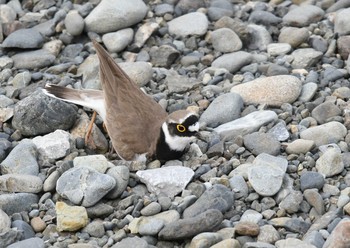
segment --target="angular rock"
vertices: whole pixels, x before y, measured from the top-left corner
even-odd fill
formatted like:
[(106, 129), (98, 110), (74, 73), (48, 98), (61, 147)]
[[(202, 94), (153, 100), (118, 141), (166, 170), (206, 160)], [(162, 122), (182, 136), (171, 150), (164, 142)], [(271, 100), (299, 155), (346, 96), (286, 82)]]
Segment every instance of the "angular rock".
[(181, 54), (176, 49), (171, 46), (167, 45), (162, 45), (159, 47), (152, 47), (149, 54), (150, 54), (151, 60), (152, 65), (158, 67), (164, 67), (169, 68), (179, 56)]
[(329, 118), (341, 115), (341, 111), (340, 108), (333, 103), (331, 102), (325, 102), (317, 106), (313, 109), (311, 114), (313, 118), (315, 118), (319, 124), (323, 124), (326, 123)]
[(84, 227), (88, 224), (88, 216), (85, 208), (84, 207), (76, 206), (70, 206), (64, 203), (65, 202), (59, 202), (59, 200), (56, 204), (57, 224), (57, 230), (60, 231), (76, 231)]
[(303, 196), (301, 192), (299, 191), (295, 191), (293, 190), (280, 202), (279, 206), (280, 208), (285, 210), (287, 213), (292, 214), (298, 212), (301, 203), (303, 199)]
[(140, 178), (141, 182), (145, 183), (149, 191), (158, 195), (163, 194), (171, 198), (183, 191), (186, 186), (192, 178), (195, 173), (189, 168), (181, 166), (168, 166), (164, 167), (155, 169), (143, 170), (137, 171), (136, 175)]
[(70, 169), (63, 173), (59, 179), (58, 178), (56, 189), (59, 194), (63, 197), (70, 200), (72, 203), (81, 205), (85, 207), (89, 207), (94, 205), (112, 189), (114, 188), (116, 183), (114, 179), (110, 176), (102, 174), (91, 168), (87, 167), (79, 167)]
[(1, 209), (0, 210), (0, 233), (5, 233), (3, 232), (8, 231), (11, 227), (11, 220), (9, 216)]
[(349, 247), (350, 241), (350, 220), (348, 219), (342, 219), (333, 230), (323, 246), (323, 248), (331, 248), (335, 247), (340, 248), (344, 248)]
[(301, 90), (302, 85), (300, 80), (296, 77), (288, 75), (280, 75), (276, 76), (272, 76), (263, 78), (258, 78), (249, 82), (237, 85), (231, 88), (231, 92), (235, 92), (241, 96), (246, 104), (266, 104), (274, 106), (280, 106), (284, 103), (292, 103), (299, 97)]

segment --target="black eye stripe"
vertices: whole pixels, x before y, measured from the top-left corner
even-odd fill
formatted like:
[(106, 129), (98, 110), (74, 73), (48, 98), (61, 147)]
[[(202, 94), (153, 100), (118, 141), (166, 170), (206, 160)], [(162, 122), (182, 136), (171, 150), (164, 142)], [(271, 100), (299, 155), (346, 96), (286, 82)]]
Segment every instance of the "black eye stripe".
[(182, 124), (186, 127), (188, 127), (196, 123), (197, 121), (198, 123), (198, 117), (194, 115), (192, 115), (188, 117)]

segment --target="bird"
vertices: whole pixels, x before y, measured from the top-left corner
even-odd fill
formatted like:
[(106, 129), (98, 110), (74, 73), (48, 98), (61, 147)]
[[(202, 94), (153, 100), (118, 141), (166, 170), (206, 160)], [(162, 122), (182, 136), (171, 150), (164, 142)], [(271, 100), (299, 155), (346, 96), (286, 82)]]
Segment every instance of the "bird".
[(195, 113), (189, 110), (178, 110), (169, 114), (151, 97), (142, 91), (137, 85), (120, 67), (106, 50), (95, 39), (92, 42), (97, 54), (99, 61), (99, 74), (102, 90), (84, 89), (74, 89), (60, 86), (53, 84), (46, 84), (43, 90), (45, 94), (61, 100), (93, 109), (101, 116), (114, 149), (117, 154), (122, 160), (131, 161), (149, 161), (156, 160), (165, 161), (179, 159), (187, 150), (190, 143), (196, 140), (197, 135), (199, 131), (199, 116)]

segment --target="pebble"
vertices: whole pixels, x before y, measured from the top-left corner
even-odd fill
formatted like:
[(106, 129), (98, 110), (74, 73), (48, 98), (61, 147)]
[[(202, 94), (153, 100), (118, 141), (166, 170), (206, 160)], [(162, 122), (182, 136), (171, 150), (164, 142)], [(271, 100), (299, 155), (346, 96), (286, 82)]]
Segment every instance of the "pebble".
[(316, 49), (310, 48), (302, 48), (295, 50), (291, 55), (293, 56), (293, 60), (292, 64), (291, 64), (294, 69), (298, 69), (311, 67), (315, 65), (321, 58), (323, 54), (324, 53), (314, 50)]
[(240, 222), (235, 225), (235, 230), (238, 235), (251, 236), (256, 236), (259, 234), (260, 230), (259, 225), (255, 223), (249, 222)]
[(35, 217), (31, 219), (30, 223), (35, 233), (44, 231), (47, 225), (46, 224), (40, 217)]
[(302, 90), (298, 100), (303, 102), (307, 102), (311, 100), (314, 96), (315, 95), (318, 88), (318, 85), (316, 83), (310, 82), (311, 83), (307, 83), (302, 86)]
[(127, 237), (111, 247), (114, 248), (123, 248), (132, 247), (147, 248), (149, 247), (148, 243), (144, 239), (137, 237)]
[(236, 52), (228, 53), (221, 56), (215, 59), (212, 63), (212, 67), (217, 68), (224, 68), (228, 70), (229, 72), (234, 73), (241, 69), (244, 66), (253, 62), (253, 56), (250, 54), (246, 52), (242, 51), (238, 51)]
[(129, 181), (129, 177), (130, 173), (128, 167), (122, 165), (120, 166), (115, 166), (109, 169), (106, 173), (108, 175), (115, 179), (116, 184), (114, 188), (108, 193), (107, 192), (106, 198), (111, 199), (115, 199), (121, 196), (122, 194), (126, 189)]
[(288, 43), (271, 43), (267, 45), (267, 51), (270, 56), (276, 56), (288, 54), (291, 50), (292, 48), (290, 44)]
[(326, 177), (330, 177), (338, 174), (342, 172), (344, 168), (344, 164), (342, 159), (341, 157), (341, 153), (335, 149), (334, 148), (330, 148), (325, 151), (316, 162), (316, 167), (318, 172), (322, 174)]
[(268, 133), (255, 132), (250, 134), (245, 135), (243, 139), (244, 145), (252, 154), (257, 155), (264, 153), (270, 154), (273, 155), (279, 155), (281, 146), (280, 142), (276, 139), (272, 135)]
[(284, 27), (281, 31), (278, 38), (279, 44), (284, 43), (290, 44), (291, 47), (296, 48), (300, 46), (303, 43), (308, 41), (309, 37), (310, 36), (307, 28), (288, 27)]
[(160, 204), (156, 202), (153, 202), (151, 203), (142, 209), (140, 212), (143, 216), (149, 216), (154, 215), (160, 212), (161, 210), (161, 206)]
[(280, 240), (280, 235), (278, 231), (271, 225), (265, 225), (261, 227), (259, 233), (257, 237), (257, 241), (266, 243), (273, 244), (277, 241)]
[(334, 26), (334, 32), (335, 32), (342, 36), (343, 35), (345, 35), (350, 34), (350, 26), (348, 20), (349, 22), (349, 15), (350, 11), (349, 8), (345, 8), (347, 9), (343, 9), (337, 12), (335, 19)]
[(127, 29), (123, 29), (116, 32), (112, 32), (104, 34), (102, 37), (103, 42), (109, 52), (113, 53), (117, 53), (123, 50), (130, 44), (133, 39), (134, 33), (133, 29), (129, 28), (125, 28)]
[(32, 237), (34, 238), (30, 238), (20, 241), (19, 241), (8, 246), (6, 247), (13, 248), (22, 248), (29, 247), (44, 248), (45, 246), (45, 244), (43, 240), (37, 237)]
[(85, 19), (85, 27), (89, 32), (104, 33), (116, 31), (125, 28), (129, 27), (140, 22), (145, 16), (147, 12), (147, 7), (143, 1), (139, 0), (118, 0), (118, 5), (112, 0), (103, 0), (93, 9)]
[(55, 55), (52, 54), (46, 50), (42, 49), (38, 49), (40, 50), (29, 51), (18, 53), (11, 57), (14, 63), (14, 67), (18, 69), (39, 69), (53, 64), (56, 58)]
[(289, 154), (305, 154), (310, 151), (315, 147), (315, 142), (311, 140), (297, 139), (292, 142), (287, 144), (286, 151)]
[(325, 207), (324, 205), (322, 196), (318, 193), (317, 189), (306, 189), (304, 192), (304, 197), (309, 204), (313, 207), (314, 207), (316, 211), (319, 215), (323, 215), (325, 212)]
[(3, 41), (2, 46), (2, 47), (7, 48), (17, 48), (26, 49), (41, 48), (44, 42), (44, 38), (37, 30), (33, 29), (20, 29), (12, 33)]
[[(211, 33), (211, 41), (214, 48), (216, 50), (220, 52), (227, 53), (234, 52), (240, 50), (242, 47), (242, 42), (237, 34), (232, 30), (228, 28), (221, 28), (216, 30)], [(228, 40), (230, 40), (230, 42), (224, 42)]]
[(325, 13), (322, 9), (316, 6), (312, 5), (303, 5), (301, 8), (301, 6), (294, 8), (290, 11), (284, 16), (283, 17), (283, 23), (290, 26), (303, 27), (307, 26), (311, 23), (317, 22), (320, 21)]
[(115, 187), (116, 183), (113, 177), (100, 173), (93, 169), (88, 167), (79, 167), (77, 168), (73, 168), (68, 170), (61, 175), (57, 182), (56, 191), (63, 197), (70, 200), (72, 203), (81, 205), (85, 207), (89, 207), (95, 204), (102, 198), (111, 190)]
[(276, 247), (279, 248), (283, 248), (281, 247), (288, 248), (298, 247), (307, 248), (315, 248), (315, 246), (308, 244), (307, 243), (302, 241), (295, 238), (288, 238), (284, 240), (280, 240), (275, 243)]
[(139, 62), (127, 62), (119, 63), (119, 65), (135, 83), (142, 87), (144, 86), (151, 81), (153, 73), (152, 71), (152, 67), (150, 63), (138, 61)]
[(220, 125), (236, 119), (240, 116), (241, 110), (243, 107), (243, 101), (239, 94), (233, 93), (227, 93), (221, 95), (215, 99), (203, 113), (200, 118), (200, 123), (206, 123), (210, 127), (216, 127)]
[(248, 27), (251, 37), (250, 44), (249, 42), (248, 48), (253, 50), (257, 49), (261, 51), (266, 51), (269, 44), (272, 43), (272, 38), (270, 34), (264, 26), (252, 24), (249, 24)]
[[(193, 12), (181, 16), (174, 19), (168, 22), (168, 29), (170, 34), (178, 36), (183, 37), (190, 35), (196, 35), (200, 36), (205, 34), (207, 32), (208, 26), (208, 20), (206, 15), (202, 13), (198, 12)], [(188, 25), (189, 22), (192, 22), (192, 25)], [(192, 21), (195, 20), (195, 22)]]
[(210, 246), (222, 241), (222, 237), (220, 234), (216, 233), (205, 232), (197, 235), (192, 239), (189, 247), (193, 248), (206, 246), (210, 245)]
[[(301, 90), (302, 85), (300, 80), (294, 76), (286, 75), (281, 75), (277, 76), (274, 76), (256, 79), (252, 81), (232, 87), (231, 92), (235, 92), (241, 96), (246, 104), (266, 104), (274, 106), (280, 106), (284, 103), (292, 103), (299, 97)], [(288, 95), (284, 93), (288, 91)]]
[(315, 188), (320, 190), (324, 185), (325, 184), (325, 180), (323, 175), (321, 173), (312, 171), (305, 171), (305, 172), (301, 174), (300, 181), (301, 190), (303, 191), (307, 189), (311, 189)]
[(80, 229), (84, 227), (88, 224), (88, 218), (86, 210), (84, 207), (76, 206), (70, 206), (66, 204), (63, 202), (57, 202), (55, 207), (57, 216), (57, 231), (75, 231)]
[(67, 13), (67, 14), (64, 21), (65, 26), (68, 33), (74, 36), (78, 36), (78, 35), (82, 34), (84, 27), (84, 21), (83, 17), (79, 14), (79, 12), (75, 10), (72, 10)]
[(4, 192), (9, 192), (30, 193), (37, 193), (41, 192), (43, 185), (43, 183), (40, 177), (32, 175), (14, 174), (6, 174), (0, 176), (0, 190)]
[(214, 248), (237, 248), (241, 247), (240, 243), (238, 243), (240, 242), (234, 239), (226, 239), (222, 241), (215, 244), (209, 247)]
[(33, 204), (37, 204), (38, 202), (38, 197), (36, 194), (30, 193), (14, 193), (10, 194), (4, 194), (0, 195), (0, 207), (7, 215), (11, 215), (15, 213), (18, 213), (23, 211), (27, 211), (31, 210), (31, 205)]
[(247, 197), (249, 192), (247, 183), (245, 182), (244, 178), (240, 175), (235, 175), (237, 176), (232, 176), (229, 180), (230, 186), (233, 190), (235, 194), (235, 199), (238, 199), (242, 197)]
[(140, 178), (141, 182), (145, 183), (149, 191), (158, 195), (163, 194), (171, 198), (172, 198), (179, 193), (183, 191), (183, 190), (192, 178), (195, 173), (190, 169), (185, 167), (179, 166), (167, 166), (169, 167), (164, 167), (156, 169), (142, 170), (137, 171), (136, 175)]
[(312, 117), (316, 119), (319, 124), (323, 124), (327, 122), (330, 118), (337, 116), (341, 114), (341, 112), (340, 108), (333, 103), (331, 102), (325, 102), (317, 106), (313, 109), (311, 113)]

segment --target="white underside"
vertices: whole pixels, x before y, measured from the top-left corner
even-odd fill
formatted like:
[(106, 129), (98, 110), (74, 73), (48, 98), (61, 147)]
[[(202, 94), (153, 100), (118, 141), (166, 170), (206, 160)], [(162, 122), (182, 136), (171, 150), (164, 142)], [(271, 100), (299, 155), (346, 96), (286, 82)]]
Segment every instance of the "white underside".
[(189, 143), (195, 140), (195, 137), (188, 137), (174, 136), (170, 135), (168, 128), (166, 124), (167, 123), (163, 123), (162, 128), (163, 131), (165, 136), (165, 140), (166, 142), (172, 150), (179, 151), (183, 151)]

